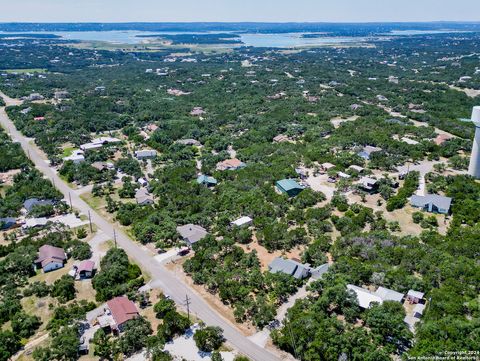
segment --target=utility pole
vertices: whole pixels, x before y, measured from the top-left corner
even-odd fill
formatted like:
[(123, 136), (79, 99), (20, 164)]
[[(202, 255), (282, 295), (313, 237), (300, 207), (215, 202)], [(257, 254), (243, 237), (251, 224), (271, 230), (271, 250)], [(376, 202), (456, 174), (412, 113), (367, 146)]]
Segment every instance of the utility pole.
[(73, 210), (73, 206), (72, 201), (71, 194), (69, 191), (69, 198), (70, 206), (71, 210)]
[(113, 229), (114, 240), (115, 248), (117, 248), (117, 242), (116, 235), (116, 231), (117, 230)]
[(92, 224), (90, 211), (88, 209), (88, 216), (89, 220), (90, 232), (93, 233), (93, 229)]
[(189, 295), (186, 295), (185, 300), (185, 305), (187, 308), (187, 314), (189, 322), (190, 320), (190, 307), (189, 307), (191, 303), (190, 301), (192, 300), (187, 296)]

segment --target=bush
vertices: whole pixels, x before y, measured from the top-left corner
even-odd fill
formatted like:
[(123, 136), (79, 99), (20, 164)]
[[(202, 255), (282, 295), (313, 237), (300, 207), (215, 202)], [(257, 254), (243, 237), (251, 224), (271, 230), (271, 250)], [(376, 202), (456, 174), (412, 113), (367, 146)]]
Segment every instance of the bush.
[(210, 352), (218, 349), (222, 344), (224, 342), (223, 331), (220, 327), (212, 326), (208, 326), (195, 332), (193, 337), (197, 346), (201, 351)]
[(79, 260), (86, 260), (91, 258), (92, 254), (91, 248), (88, 243), (82, 242), (78, 241), (80, 242), (75, 243), (72, 248), (71, 255), (74, 259)]

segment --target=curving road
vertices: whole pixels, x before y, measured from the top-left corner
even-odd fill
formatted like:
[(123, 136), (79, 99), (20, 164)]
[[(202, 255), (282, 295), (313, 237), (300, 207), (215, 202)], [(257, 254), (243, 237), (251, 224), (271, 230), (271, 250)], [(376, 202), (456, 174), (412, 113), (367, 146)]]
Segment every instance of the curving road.
[[(236, 327), (210, 307), (208, 303), (192, 289), (183, 283), (154, 259), (150, 253), (142, 248), (123, 232), (119, 229), (115, 229), (118, 246), (124, 249), (129, 256), (144, 270), (150, 274), (154, 285), (172, 297), (177, 304), (182, 305), (187, 294), (191, 302), (190, 311), (195, 314), (207, 324), (221, 327), (224, 331), (225, 338), (243, 354), (256, 361), (278, 361), (280, 358), (249, 340)], [(37, 168), (48, 178), (52, 180), (57, 188), (62, 192), (66, 199), (71, 198), (73, 206), (85, 215), (90, 214), (93, 223), (106, 234), (113, 234), (114, 226), (99, 214), (85, 202), (65, 183), (49, 165), (42, 152), (32, 141), (21, 134), (15, 127), (13, 123), (8, 117), (3, 106), (0, 110), (0, 123), (10, 135), (13, 141), (19, 142)], [(21, 101), (10, 98), (1, 93), (0, 94), (7, 105), (19, 105)]]

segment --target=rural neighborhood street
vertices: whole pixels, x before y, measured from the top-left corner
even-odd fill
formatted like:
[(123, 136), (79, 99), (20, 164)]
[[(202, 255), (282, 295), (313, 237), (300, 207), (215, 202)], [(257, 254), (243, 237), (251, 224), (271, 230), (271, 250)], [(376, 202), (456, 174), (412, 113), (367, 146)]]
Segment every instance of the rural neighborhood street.
[[(178, 305), (183, 305), (186, 295), (191, 299), (190, 311), (195, 314), (208, 325), (214, 325), (222, 328), (226, 339), (243, 354), (254, 360), (261, 361), (270, 361), (279, 360), (280, 358), (249, 340), (233, 325), (218, 313), (200, 296), (196, 292), (186, 285), (171, 272), (166, 269), (155, 260), (151, 254), (130, 238), (126, 234), (100, 215), (91, 207), (73, 190), (65, 183), (49, 165), (42, 152), (31, 139), (25, 137), (16, 129), (13, 123), (8, 117), (4, 109), (0, 107), (0, 123), (14, 141), (20, 143), (25, 152), (40, 171), (55, 184), (56, 188), (60, 190), (68, 201), (71, 196), (72, 206), (87, 216), (89, 212), (92, 220), (102, 232), (113, 237), (114, 227), (116, 232), (117, 245), (125, 250), (129, 257), (151, 276), (153, 283), (159, 287), (165, 293), (171, 296)], [(17, 105), (21, 102), (15, 99), (11, 99), (0, 93), (7, 105)]]

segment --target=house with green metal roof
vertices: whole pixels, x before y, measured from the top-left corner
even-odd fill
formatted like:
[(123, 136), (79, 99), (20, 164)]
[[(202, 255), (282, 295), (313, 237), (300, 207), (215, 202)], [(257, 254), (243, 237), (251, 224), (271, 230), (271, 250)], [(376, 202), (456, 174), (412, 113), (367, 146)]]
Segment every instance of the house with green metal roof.
[(276, 186), (279, 191), (286, 194), (290, 197), (293, 197), (297, 195), (302, 191), (306, 188), (305, 187), (297, 183), (295, 180), (291, 179), (284, 179), (276, 182)]
[(197, 183), (200, 184), (204, 185), (208, 187), (212, 187), (216, 185), (217, 184), (217, 180), (211, 176), (201, 175), (197, 177)]

